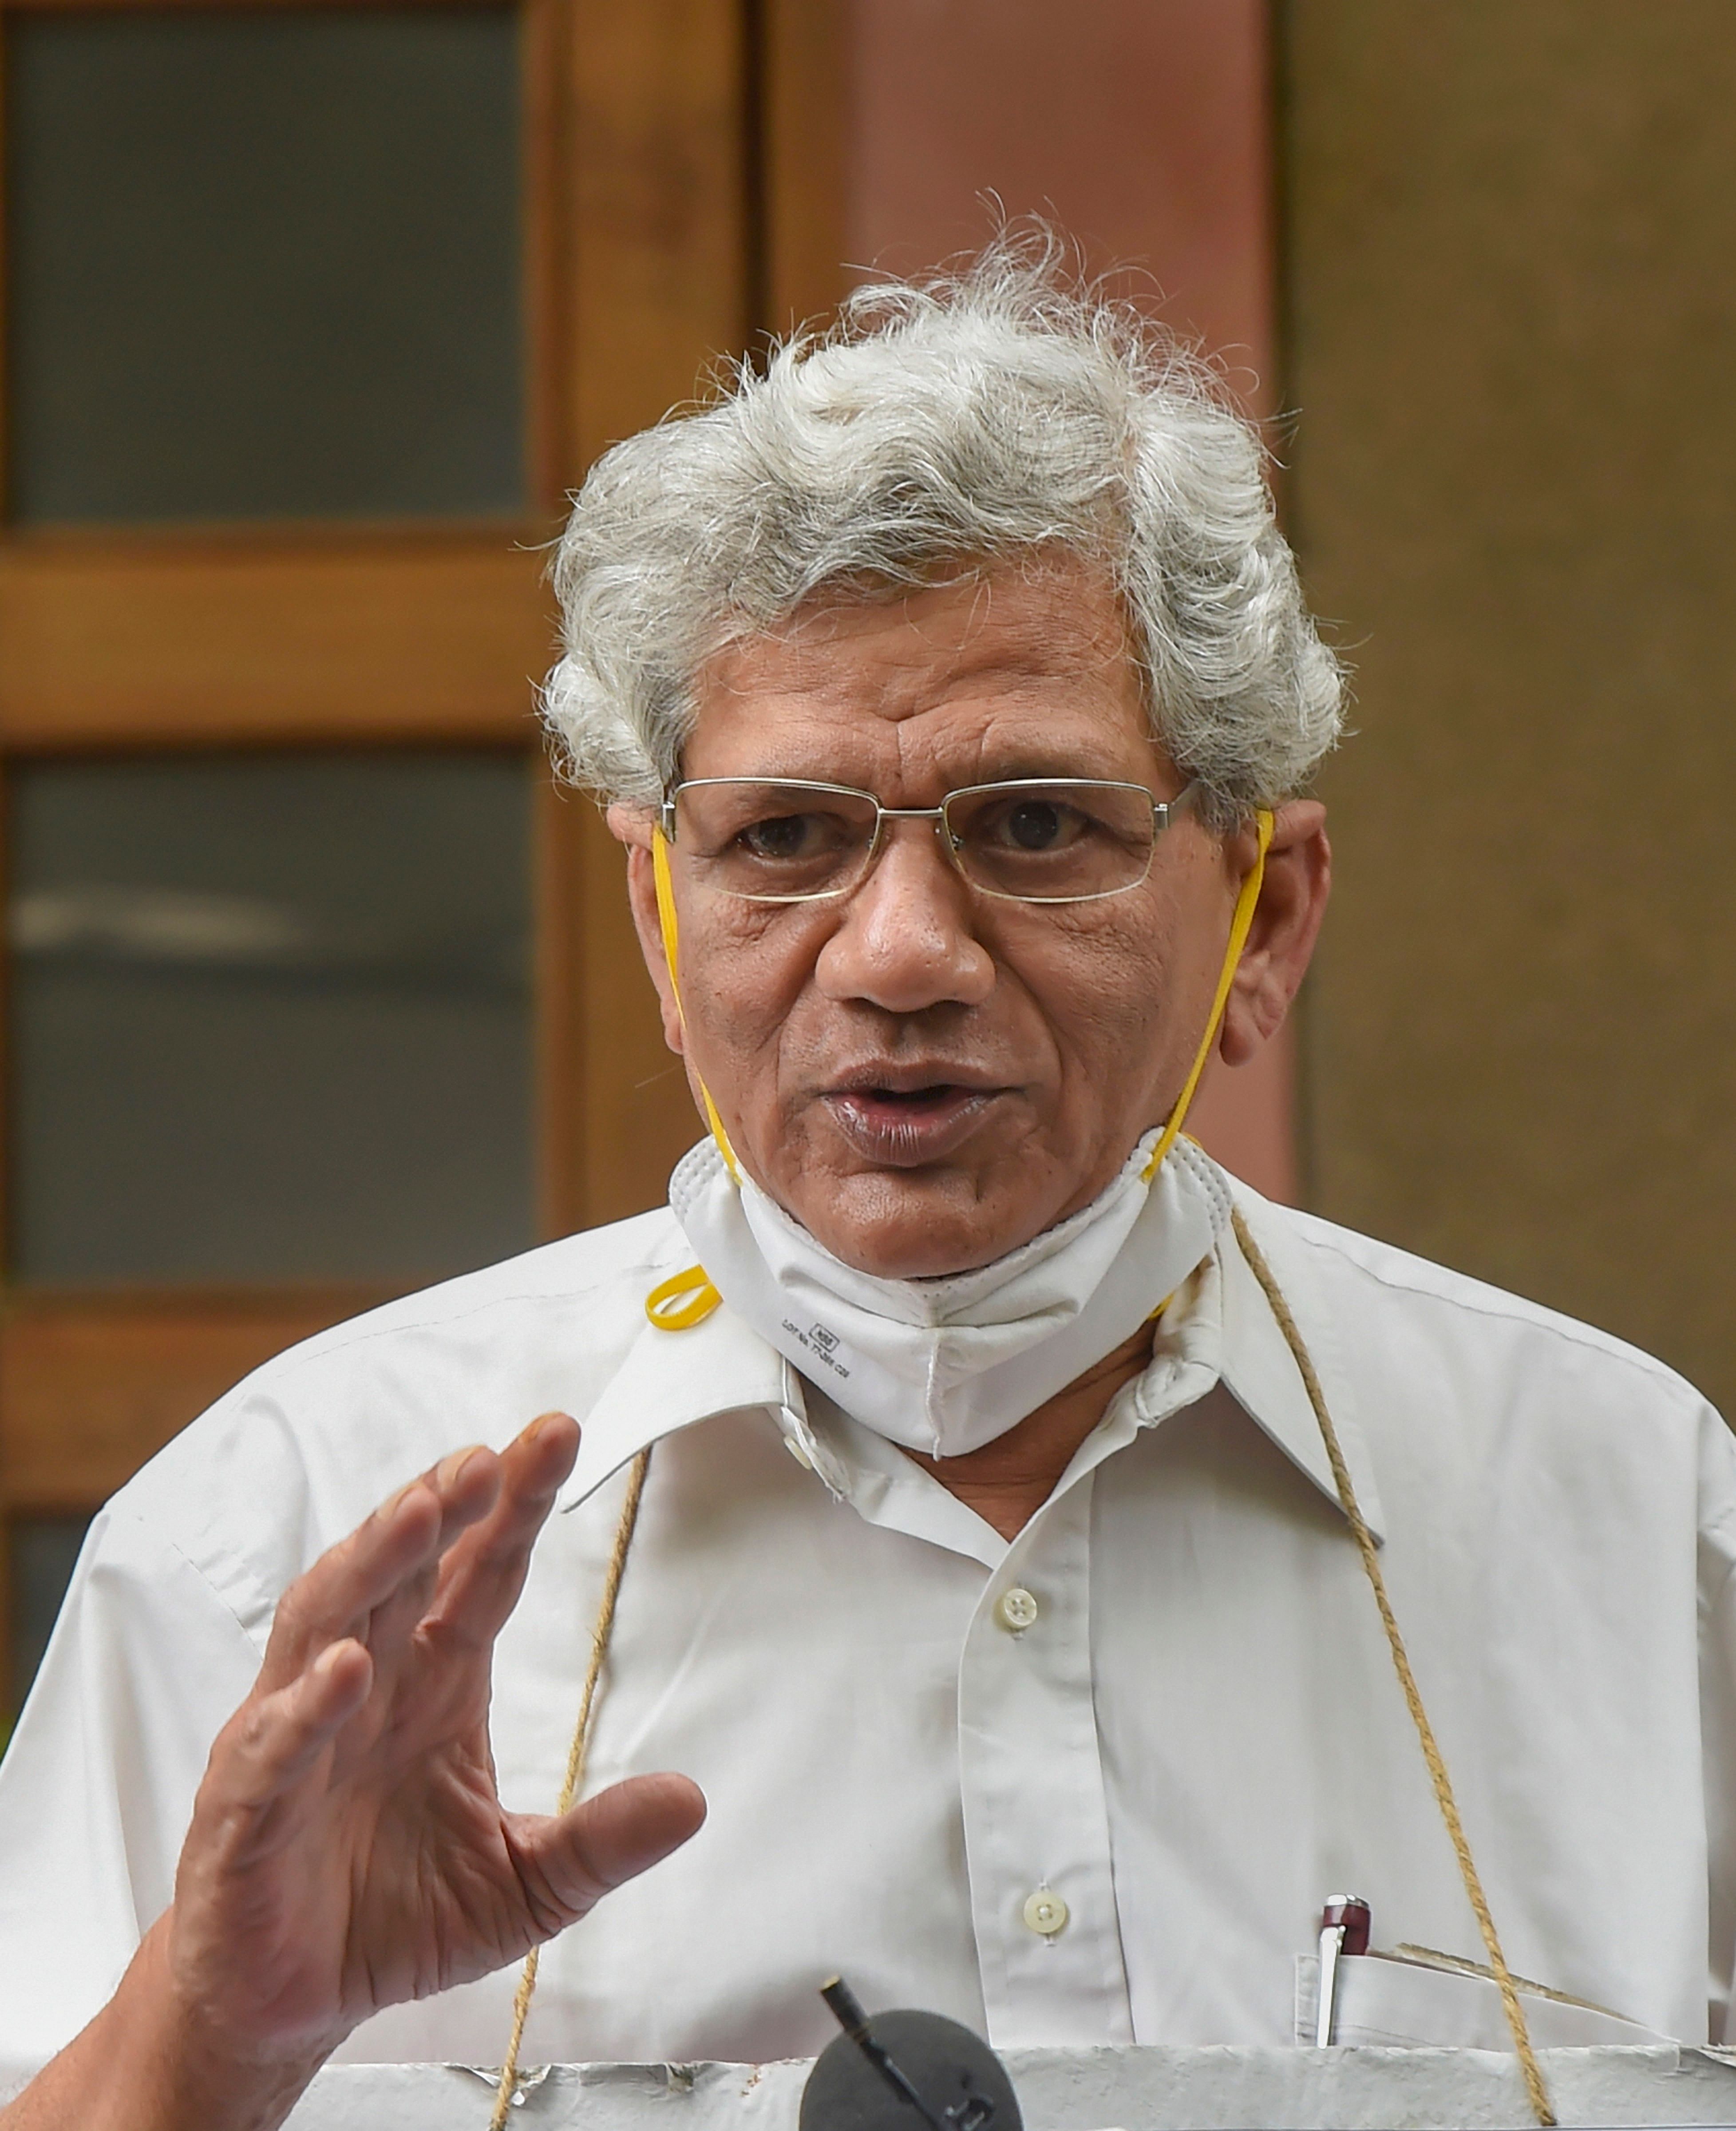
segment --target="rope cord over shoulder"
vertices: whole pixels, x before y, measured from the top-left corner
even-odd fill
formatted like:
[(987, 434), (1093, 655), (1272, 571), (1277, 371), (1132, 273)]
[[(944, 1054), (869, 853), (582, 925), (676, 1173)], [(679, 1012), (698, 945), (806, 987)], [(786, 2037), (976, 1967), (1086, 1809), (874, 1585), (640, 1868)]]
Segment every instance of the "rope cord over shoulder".
[[(563, 1815), (571, 1808), (583, 1781), (595, 1697), (611, 1640), (619, 1595), (636, 1526), (651, 1454), (648, 1448), (638, 1453), (630, 1466), (628, 1485), (615, 1536), (591, 1639), (591, 1650), (556, 1812)], [(541, 1946), (533, 1946), (527, 1954), (514, 1999), (509, 2038), (498, 2085), (489, 2131), (503, 2131), (517, 2091), (520, 2050), (538, 1979)]]
[(1501, 1997), (1531, 2106), (1540, 2126), (1552, 2127), (1557, 2124), (1526, 2020), (1461, 1822), (1447, 1767), (1429, 1722), (1384, 1579), (1374, 1539), (1362, 1513), (1313, 1362), (1289, 1307), (1239, 1207), (1231, 1214), (1234, 1234), (1296, 1361), (1322, 1436), (1336, 1488), (1375, 1598), (1404, 1699), (1417, 1733), (1433, 1791)]

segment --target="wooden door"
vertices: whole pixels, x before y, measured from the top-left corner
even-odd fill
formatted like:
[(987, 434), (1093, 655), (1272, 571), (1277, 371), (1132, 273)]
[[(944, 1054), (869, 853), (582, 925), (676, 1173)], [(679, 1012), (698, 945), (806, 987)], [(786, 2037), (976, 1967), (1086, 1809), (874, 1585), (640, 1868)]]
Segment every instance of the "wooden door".
[[(566, 496), (597, 451), (691, 394), (703, 364), (744, 344), (754, 305), (746, 19), (736, 0), (383, 0), (105, 7), (1, 0), (7, 349), (0, 383), (0, 787), (9, 834), (3, 1295), (0, 1297), (0, 1535), (41, 1605), (84, 1518), (210, 1399), (282, 1345), (442, 1270), (653, 1204), (694, 1123), (684, 1085), (663, 1049), (620, 896), (620, 860), (587, 799), (557, 791), (543, 767), (533, 697), (556, 642), (543, 567)], [(427, 1206), (414, 1235), (375, 1234), (369, 1201), (321, 1135), (311, 1083), (369, 1071), (379, 1127), (356, 1161), (411, 1167)], [(443, 1161), (481, 1117), (501, 1138), (512, 1190)], [(237, 989), (251, 984), (303, 1066), (290, 1071)], [(371, 864), (402, 922), (369, 931)], [(487, 904), (497, 938), (464, 945), (464, 915)]]

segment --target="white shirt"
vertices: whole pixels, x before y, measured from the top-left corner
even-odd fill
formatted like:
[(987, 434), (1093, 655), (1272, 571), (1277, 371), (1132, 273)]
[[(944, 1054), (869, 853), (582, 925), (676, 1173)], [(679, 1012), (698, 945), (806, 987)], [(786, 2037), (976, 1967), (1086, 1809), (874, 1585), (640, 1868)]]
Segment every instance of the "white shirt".
[[(1371, 1900), (1377, 1946), (1409, 1942), (1480, 1959), (1475, 1929), (1296, 1364), (1231, 1238), (1164, 1315), (1150, 1368), (1116, 1399), (1041, 1511), (1011, 1544), (899, 1452), (838, 1412), (726, 1310), (679, 1334), (647, 1324), (647, 1292), (692, 1257), (662, 1211), (566, 1241), (389, 1306), (296, 1348), (248, 1378), (154, 1460), (101, 1516), (0, 1781), (0, 2059), (40, 2060), (95, 2012), (162, 1906), (211, 1738), (249, 1688), (283, 1587), (404, 1479), (467, 1440), (505, 1441), (538, 1411), (562, 1406), (584, 1422), (584, 1447), (499, 1650), (493, 1735), (505, 1802), (547, 1810), (557, 1789), (627, 1460), (656, 1443), (597, 1722), (588, 1787), (638, 1769), (683, 1769), (707, 1790), (711, 1817), (688, 1848), (610, 1900), (546, 1952), (524, 2058), (762, 2059), (814, 2052), (834, 2032), (815, 1986), (841, 1969), (866, 2003), (944, 2010), (1006, 2043), (1289, 2042), (1296, 1970), (1327, 1893), (1349, 1888)], [(1236, 1189), (1322, 1378), (1514, 1970), (1684, 2038), (1722, 2038), (1736, 1929), (1735, 1446), (1707, 1404), (1662, 1366), (1599, 1333)], [(505, 1974), (368, 2023), (345, 2057), (500, 2062), (514, 1979)], [(1034, 1893), (1065, 1903), (1065, 1927), (1045, 1936), (1024, 1920)], [(997, 1602), (1016, 1587), (1038, 1610), (1021, 1632), (1005, 1626)]]

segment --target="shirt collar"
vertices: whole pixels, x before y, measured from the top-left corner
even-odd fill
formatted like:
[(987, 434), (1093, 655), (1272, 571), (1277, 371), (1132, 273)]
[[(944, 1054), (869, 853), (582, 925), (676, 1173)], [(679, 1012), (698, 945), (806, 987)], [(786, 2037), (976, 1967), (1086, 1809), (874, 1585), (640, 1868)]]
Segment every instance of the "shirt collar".
[[(620, 1366), (584, 1419), (581, 1445), (573, 1472), (557, 1500), (561, 1511), (572, 1510), (642, 1450), (665, 1436), (729, 1411), (767, 1410), (835, 1492), (844, 1492), (844, 1479), (810, 1428), (798, 1378), (769, 1343), (722, 1305), (696, 1327), (672, 1333), (644, 1321)], [(1215, 1279), (1200, 1282), (1174, 1335), (1189, 1362), (1211, 1365), (1247, 1415), (1329, 1501), (1341, 1509), (1322, 1434), (1301, 1372), (1261, 1288), (1227, 1225), (1218, 1244)], [(1236, 1200), (1291, 1310), (1319, 1378), (1365, 1520), (1378, 1541), (1384, 1536), (1384, 1512), (1330, 1315), (1318, 1302), (1302, 1248), (1268, 1203), (1237, 1185)], [(1149, 1425), (1162, 1416), (1150, 1409), (1139, 1416)]]
[[(1320, 1426), (1297, 1361), (1264, 1292), (1233, 1235), (1227, 1228), (1218, 1253), (1222, 1317), (1220, 1372), (1224, 1385), (1263, 1432), (1334, 1505), (1342, 1510)], [(1347, 1372), (1341, 1364), (1334, 1321), (1317, 1295), (1303, 1248), (1288, 1225), (1266, 1201), (1237, 1184), (1234, 1188), (1238, 1205), (1285, 1300), (1315, 1369), (1364, 1520), (1378, 1543), (1384, 1540), (1384, 1512)]]
[(698, 1422), (739, 1409), (801, 1410), (800, 1392), (782, 1355), (723, 1305), (701, 1322), (685, 1330), (670, 1331), (643, 1321), (616, 1373), (582, 1419), (581, 1444), (574, 1469), (557, 1499), (560, 1511), (572, 1510), (647, 1446)]

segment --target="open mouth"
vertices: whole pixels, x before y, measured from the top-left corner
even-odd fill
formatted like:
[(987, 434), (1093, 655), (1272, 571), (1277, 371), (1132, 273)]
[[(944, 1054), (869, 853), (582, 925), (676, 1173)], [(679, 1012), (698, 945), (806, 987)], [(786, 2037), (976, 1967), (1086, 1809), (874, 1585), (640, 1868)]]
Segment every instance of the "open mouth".
[(977, 1129), (1001, 1091), (936, 1080), (919, 1085), (898, 1087), (870, 1085), (837, 1090), (825, 1099), (844, 1137), (858, 1153), (879, 1166), (913, 1167), (942, 1160), (956, 1152)]
[(906, 1089), (874, 1087), (858, 1091), (871, 1103), (890, 1105), (911, 1114), (930, 1113), (943, 1109), (951, 1101), (973, 1092), (949, 1083), (937, 1083), (925, 1086)]

